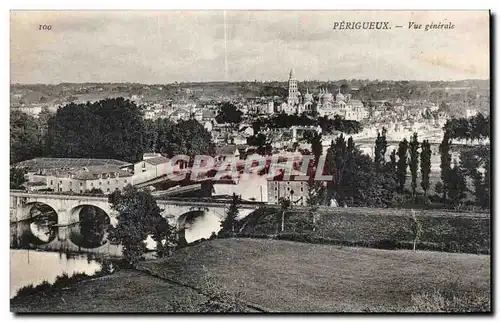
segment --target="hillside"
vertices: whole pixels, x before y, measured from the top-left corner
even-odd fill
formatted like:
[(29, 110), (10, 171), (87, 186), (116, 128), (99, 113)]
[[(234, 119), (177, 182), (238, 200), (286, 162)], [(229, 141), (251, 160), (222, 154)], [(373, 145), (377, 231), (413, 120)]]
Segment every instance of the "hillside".
[(405, 310), (412, 305), (412, 294), (426, 293), (435, 290), (454, 290), (460, 292), (473, 292), (477, 294), (488, 294), (490, 286), (490, 256), (479, 255), (399, 250), (400, 251), (318, 245), (283, 241), (246, 239), (220, 239), (203, 243), (177, 251), (169, 260), (159, 260), (146, 262), (142, 265), (156, 274), (189, 284), (196, 285), (208, 275), (226, 288), (234, 292), (243, 291), (245, 300), (273, 311), (333, 311), (356, 312), (367, 310), (374, 311)]

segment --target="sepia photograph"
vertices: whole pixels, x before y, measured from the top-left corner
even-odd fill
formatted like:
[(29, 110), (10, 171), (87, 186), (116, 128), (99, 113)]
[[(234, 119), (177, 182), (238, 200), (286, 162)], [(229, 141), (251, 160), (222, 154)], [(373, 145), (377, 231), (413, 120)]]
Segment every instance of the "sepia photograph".
[(25, 313), (414, 313), (492, 313), (491, 134), (490, 44), (492, 16), (487, 10), (13, 10), (9, 12), (10, 178), (10, 311), (17, 315)]

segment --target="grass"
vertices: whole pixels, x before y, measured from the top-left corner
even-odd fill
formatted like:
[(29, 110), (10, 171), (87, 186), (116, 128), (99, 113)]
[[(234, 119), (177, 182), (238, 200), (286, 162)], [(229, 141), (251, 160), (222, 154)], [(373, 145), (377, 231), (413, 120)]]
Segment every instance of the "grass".
[(113, 274), (96, 279), (72, 285), (64, 289), (60, 289), (47, 293), (38, 293), (25, 297), (11, 300), (11, 311), (20, 313), (57, 312), (167, 312), (172, 311), (175, 301), (185, 302), (202, 301), (202, 296), (188, 288), (170, 284), (160, 279), (152, 277), (144, 273), (130, 270), (121, 270)]
[[(352, 245), (362, 245), (368, 247), (377, 247), (377, 245), (400, 245), (392, 248), (411, 248), (415, 239), (413, 211), (408, 209), (356, 208), (345, 208), (339, 207), (319, 212), (316, 232), (302, 231), (312, 240), (322, 240), (337, 244)], [(421, 226), (421, 231), (416, 248), (452, 252), (463, 252), (479, 254), (490, 254), (490, 218), (488, 214), (451, 212), (439, 210), (415, 210), (415, 217)], [(275, 234), (275, 223), (276, 213), (279, 209), (263, 208), (256, 211), (245, 220), (244, 227), (241, 232), (245, 235), (266, 235)], [(285, 224), (285, 233), (293, 233), (294, 221), (309, 216), (304, 209), (288, 212)]]
[(291, 312), (314, 311), (337, 312), (389, 311), (411, 311), (417, 309), (414, 297), (435, 290), (452, 290), (457, 293), (473, 292), (489, 299), (490, 279), (490, 256), (402, 250), (397, 251), (309, 244), (285, 241), (246, 239), (218, 239), (182, 249), (167, 260), (146, 261), (143, 265), (160, 275), (195, 285), (207, 274), (214, 276), (221, 285), (234, 292), (244, 289), (243, 300), (250, 302), (270, 310)]
[[(223, 290), (225, 299), (239, 293), (239, 299), (270, 311), (295, 312), (403, 312), (488, 310), (490, 293), (490, 256), (481, 255), (398, 250), (385, 250), (300, 243), (287, 241), (248, 239), (216, 239), (177, 250), (173, 256), (166, 259), (141, 262), (141, 266), (162, 279), (142, 272), (122, 269), (110, 275), (72, 285), (52, 292), (32, 294), (22, 298), (11, 300), (11, 311), (18, 312), (161, 312), (184, 311), (199, 312), (198, 306), (202, 303), (213, 305), (206, 296), (183, 284), (205, 289), (206, 281), (210, 276), (209, 299)], [(164, 279), (175, 280), (178, 284), (168, 282)]]
[(434, 290), (430, 292), (412, 295), (412, 305), (405, 309), (405, 312), (433, 312), (442, 313), (465, 312), (487, 312), (491, 311), (491, 304), (490, 297), (485, 294), (470, 292), (455, 292)]

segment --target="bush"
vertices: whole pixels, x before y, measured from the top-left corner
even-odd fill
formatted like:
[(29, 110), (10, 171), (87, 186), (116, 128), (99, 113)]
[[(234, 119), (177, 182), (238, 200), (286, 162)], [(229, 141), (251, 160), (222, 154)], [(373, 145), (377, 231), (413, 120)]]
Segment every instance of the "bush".
[(437, 313), (446, 312), (450, 313), (469, 312), (491, 312), (491, 302), (489, 294), (470, 292), (459, 292), (455, 291), (451, 292), (445, 292), (434, 290), (426, 293), (412, 294), (411, 299), (412, 305), (404, 311), (409, 312), (420, 312)]
[[(13, 300), (31, 295), (36, 293), (43, 292), (48, 294), (67, 287), (76, 283), (93, 278), (111, 274), (115, 271), (114, 267), (108, 259), (104, 259), (101, 263), (102, 265), (102, 269), (97, 271), (92, 275), (81, 272), (74, 273), (70, 278), (66, 272), (61, 275), (57, 276), (53, 284), (51, 284), (47, 281), (44, 280), (43, 282), (35, 287), (31, 284), (24, 287), (20, 288), (13, 299)], [(107, 263), (111, 264), (111, 268)]]
[(416, 195), (415, 198), (415, 204), (422, 205), (429, 205), (431, 202), (430, 198), (426, 196), (422, 195)]
[(172, 304), (172, 311), (178, 313), (182, 312), (185, 313), (236, 313), (249, 312), (250, 310), (242, 299), (243, 293), (242, 291), (234, 292), (227, 290), (223, 285), (219, 283), (210, 275), (205, 275), (200, 282), (200, 293), (204, 295), (205, 299), (201, 301), (197, 301), (190, 297), (182, 300), (175, 300)]

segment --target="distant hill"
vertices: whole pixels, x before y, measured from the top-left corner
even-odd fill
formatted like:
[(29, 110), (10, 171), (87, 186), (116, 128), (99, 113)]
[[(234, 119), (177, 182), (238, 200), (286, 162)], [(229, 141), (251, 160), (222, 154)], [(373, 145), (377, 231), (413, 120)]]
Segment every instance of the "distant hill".
[[(181, 100), (186, 99), (204, 101), (248, 98), (265, 96), (270, 97), (276, 96), (285, 98), (288, 94), (287, 82), (274, 81), (270, 82), (244, 81), (246, 82), (203, 82), (160, 84), (151, 85), (132, 83), (63, 83), (55, 85), (35, 84), (11, 84), (11, 105), (52, 104), (58, 104), (74, 100), (83, 101), (104, 99), (102, 98), (119, 96), (130, 97), (134, 95), (140, 96), (147, 101), (161, 101), (167, 99)], [(298, 81), (299, 90), (303, 93), (307, 91), (313, 94), (318, 93), (320, 88), (326, 89), (334, 93), (344, 84), (348, 85), (355, 96), (363, 101), (376, 100), (390, 100), (399, 98), (407, 100), (412, 99), (453, 102), (463, 100), (464, 96), (476, 99), (481, 98), (489, 98), (490, 92), (490, 80), (430, 81), (381, 81), (355, 80), (319, 81)]]

